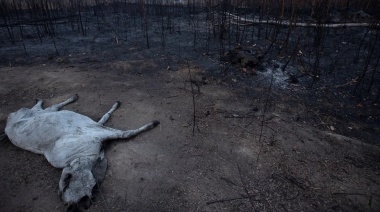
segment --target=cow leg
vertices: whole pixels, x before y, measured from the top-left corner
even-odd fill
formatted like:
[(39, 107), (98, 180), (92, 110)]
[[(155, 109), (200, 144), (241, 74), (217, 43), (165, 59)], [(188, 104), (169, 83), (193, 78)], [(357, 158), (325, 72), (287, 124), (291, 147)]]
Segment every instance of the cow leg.
[(43, 100), (41, 99), (36, 99), (37, 103), (36, 101), (36, 105), (33, 106), (31, 110), (44, 110), (42, 108)]
[(129, 130), (125, 131), (109, 128), (108, 127), (109, 133), (108, 131), (107, 135), (104, 140), (119, 139), (127, 139), (135, 136), (143, 132), (145, 132), (151, 129), (160, 124), (160, 122), (156, 120), (150, 123), (143, 126), (137, 129), (133, 130)]
[(98, 122), (98, 124), (104, 125), (105, 123), (106, 122), (107, 122), (113, 112), (114, 112), (118, 107), (119, 109), (120, 103), (118, 100), (107, 113), (103, 115), (103, 116)]
[(65, 101), (51, 106), (45, 109), (45, 110), (50, 111), (57, 111), (64, 106), (76, 101), (78, 99), (78, 95), (76, 93), (75, 95), (71, 97)]

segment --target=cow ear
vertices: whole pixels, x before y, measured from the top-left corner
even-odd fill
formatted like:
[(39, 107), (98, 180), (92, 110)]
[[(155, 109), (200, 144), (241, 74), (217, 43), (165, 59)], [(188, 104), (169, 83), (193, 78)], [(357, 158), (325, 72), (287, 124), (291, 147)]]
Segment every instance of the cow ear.
[(107, 169), (108, 163), (107, 165), (107, 160), (104, 156), (103, 158), (99, 157), (95, 163), (91, 171), (97, 184), (101, 184), (103, 181), (105, 177)]
[(64, 178), (63, 181), (64, 182), (63, 191), (67, 190), (66, 189), (69, 185), (70, 181), (72, 177), (72, 174), (71, 173), (67, 173)]

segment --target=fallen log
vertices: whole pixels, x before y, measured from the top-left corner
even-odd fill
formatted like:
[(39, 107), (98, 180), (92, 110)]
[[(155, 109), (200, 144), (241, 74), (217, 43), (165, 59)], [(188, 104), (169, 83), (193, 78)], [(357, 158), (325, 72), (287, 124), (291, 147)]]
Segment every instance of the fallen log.
[(331, 28), (350, 27), (380, 27), (380, 23), (323, 23), (301, 22), (293, 22), (286, 20), (274, 20), (266, 19), (268, 20), (256, 19), (251, 19), (245, 18), (235, 15), (226, 12), (225, 14), (231, 17), (232, 17), (233, 21), (232, 24), (238, 24), (242, 26), (246, 26), (250, 25), (261, 24), (280, 25), (285, 26), (308, 27), (322, 27)]

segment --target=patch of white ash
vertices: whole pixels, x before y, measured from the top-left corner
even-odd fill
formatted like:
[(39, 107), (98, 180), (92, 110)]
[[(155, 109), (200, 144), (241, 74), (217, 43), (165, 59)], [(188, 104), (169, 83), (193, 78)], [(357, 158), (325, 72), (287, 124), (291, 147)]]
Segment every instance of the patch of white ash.
[(264, 81), (269, 85), (272, 80), (272, 86), (276, 87), (277, 88), (284, 89), (288, 86), (289, 82), (288, 83), (289, 75), (285, 72), (283, 71), (281, 67), (282, 67), (280, 62), (276, 61), (271, 61), (277, 64), (274, 64), (276, 65), (271, 64), (265, 67), (265, 69), (257, 72), (258, 79)]

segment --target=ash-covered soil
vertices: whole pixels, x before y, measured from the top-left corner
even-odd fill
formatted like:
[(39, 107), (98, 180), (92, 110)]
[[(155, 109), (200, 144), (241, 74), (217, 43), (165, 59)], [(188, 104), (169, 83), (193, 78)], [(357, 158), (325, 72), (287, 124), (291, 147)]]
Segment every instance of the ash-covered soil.
[[(310, 88), (311, 77), (306, 76), (298, 77), (299, 82), (289, 82), (290, 73), (300, 76), (300, 68), (295, 64), (288, 64), (286, 73), (281, 68), (286, 61), (267, 54), (259, 66), (246, 68), (220, 61), (218, 42), (210, 43), (209, 50), (205, 50), (205, 40), (194, 43), (191, 25), (185, 21), (179, 22), (172, 34), (168, 33), (164, 46), (158, 32), (152, 30), (148, 49), (142, 31), (137, 28), (124, 40), (116, 39), (115, 34), (106, 30), (95, 31), (83, 36), (73, 33), (52, 38), (44, 38), (41, 43), (36, 36), (11, 45), (3, 41), (0, 48), (0, 101), (0, 129), (4, 129), (8, 114), (23, 107), (32, 107), (36, 98), (44, 98), (47, 106), (64, 100), (73, 94), (79, 94), (80, 100), (64, 108), (89, 116), (97, 121), (117, 99), (123, 103), (106, 125), (120, 129), (134, 129), (154, 119), (162, 121), (160, 126), (131, 140), (111, 141), (107, 144), (108, 171), (105, 180), (95, 195), (90, 211), (378, 211), (380, 207), (380, 188), (379, 105), (375, 102), (352, 96), (350, 84), (345, 84), (351, 75), (336, 75), (333, 83), (330, 78), (320, 79)], [(58, 182), (61, 172), (49, 165), (42, 155), (38, 155), (19, 149), (5, 139), (0, 142), (0, 207), (2, 211), (64, 211), (66, 206), (58, 199)], [(244, 44), (243, 50), (268, 47), (270, 42), (264, 40), (256, 43)], [(347, 68), (350, 64), (337, 64), (335, 68)], [(344, 37), (353, 42), (355, 37)], [(361, 36), (362, 32), (358, 31), (354, 35)], [(233, 44), (226, 49), (235, 49)], [(198, 39), (206, 35), (199, 33)]]

